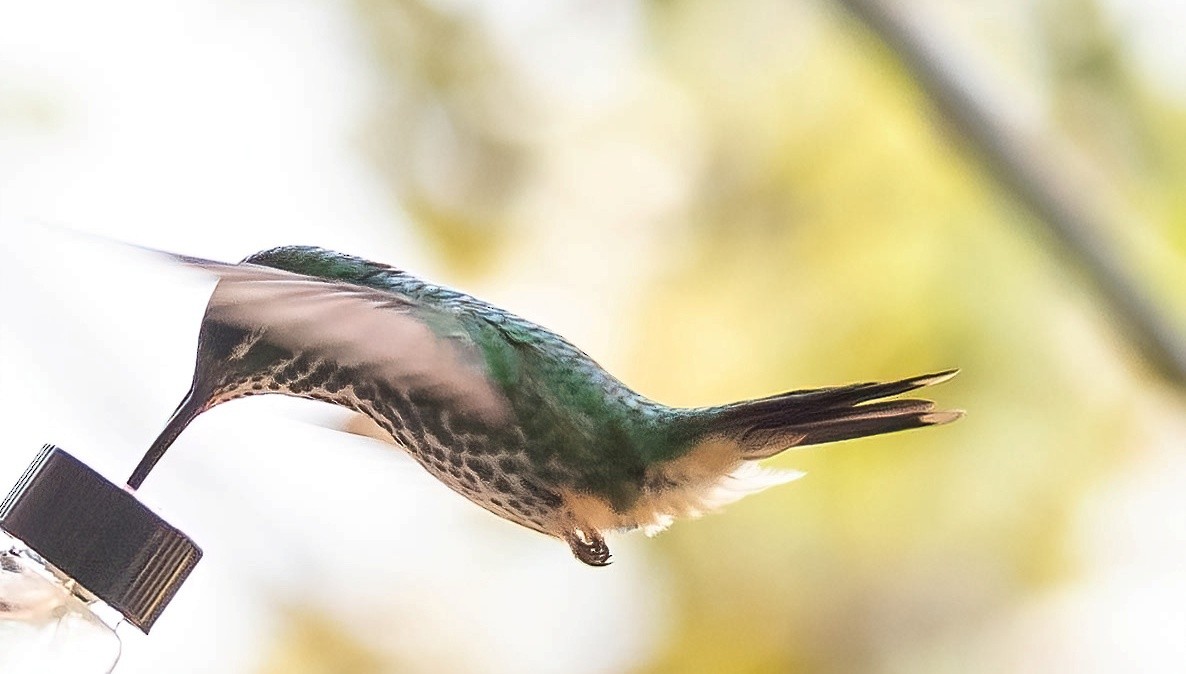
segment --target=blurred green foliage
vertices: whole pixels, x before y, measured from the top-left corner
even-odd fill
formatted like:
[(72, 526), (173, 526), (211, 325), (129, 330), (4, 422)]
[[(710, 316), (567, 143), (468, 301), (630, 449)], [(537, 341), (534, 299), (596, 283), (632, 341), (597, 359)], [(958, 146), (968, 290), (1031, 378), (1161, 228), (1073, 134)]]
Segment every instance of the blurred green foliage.
[(298, 607), (291, 607), (280, 615), (283, 627), (278, 635), (273, 653), (267, 654), (259, 674), (369, 674), (390, 669), (391, 665), (387, 656), (367, 646), (334, 623), (331, 619), (315, 610), (310, 610)]
[[(638, 672), (876, 672), (969, 671), (962, 654), (973, 651), (983, 624), (1076, 575), (1076, 560), (1066, 544), (1067, 522), (1082, 495), (1140, 445), (1141, 407), (1164, 393), (1142, 372), (1077, 275), (1066, 271), (1050, 242), (950, 134), (890, 52), (830, 4), (752, 0), (745, 2), (651, 2), (639, 8), (641, 88), (678, 98), (679, 114), (635, 93), (577, 133), (600, 134), (602, 125), (681, 126), (673, 138), (695, 146), (694, 161), (672, 162), (687, 186), (676, 203), (636, 226), (661, 228), (663, 238), (650, 255), (658, 272), (634, 287), (637, 311), (619, 318), (628, 352), (623, 378), (646, 394), (673, 404), (707, 404), (794, 388), (909, 375), (958, 365), (965, 371), (935, 395), (970, 412), (955, 426), (791, 453), (772, 463), (810, 471), (807, 479), (731, 506), (727, 515), (676, 526), (652, 543), (664, 553), (678, 611), (670, 638)], [(449, 3), (362, 0), (357, 6), (385, 88), (367, 129), (365, 146), (398, 203), (458, 273), (489, 274), (531, 228), (521, 207), (554, 153), (582, 147), (555, 129), (564, 113), (523, 80), (479, 14)], [(1184, 271), (1173, 263), (1186, 249), (1186, 110), (1147, 87), (1127, 61), (1124, 42), (1089, 0), (1046, 0), (1034, 10), (1033, 50), (1044, 63), (1021, 76), (1048, 105), (1058, 129), (1089, 155), (1105, 179), (1160, 230), (1109, 233), (1150, 257), (1142, 273), (1173, 302)], [(375, 656), (297, 613), (267, 671), (372, 671)], [(613, 201), (620, 181), (604, 174), (603, 199)], [(332, 667), (314, 664), (328, 652), (341, 655)]]
[(358, 5), (377, 66), (383, 72), (381, 98), (367, 127), (365, 150), (389, 182), (398, 206), (426, 230), (426, 238), (461, 270), (480, 269), (489, 256), (498, 254), (530, 151), (518, 133), (531, 115), (528, 99), (510, 76), (489, 36), (469, 18), (454, 15), (428, 2), (394, 0), (362, 0)]

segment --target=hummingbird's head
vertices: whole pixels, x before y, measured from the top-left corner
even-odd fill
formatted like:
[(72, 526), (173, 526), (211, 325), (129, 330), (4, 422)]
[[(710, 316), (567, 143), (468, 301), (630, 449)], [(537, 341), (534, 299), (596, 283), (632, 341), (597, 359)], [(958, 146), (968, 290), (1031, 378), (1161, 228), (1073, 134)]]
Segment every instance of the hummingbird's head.
[(204, 318), (199, 335), (194, 384), (208, 390), (194, 392), (209, 396), (222, 389), (273, 374), (282, 364), (292, 361), (294, 356), (291, 352), (272, 343), (266, 339), (266, 331), (262, 328), (255, 329), (233, 325), (209, 318), (209, 314)]
[[(294, 352), (293, 340), (281, 340), (286, 346), (282, 347), (273, 342), (279, 328), (270, 324), (276, 322), (275, 311), (285, 311), (285, 302), (266, 301), (268, 283), (237, 283), (223, 279), (215, 289), (208, 303), (199, 334), (197, 361), (194, 382), (196, 393), (209, 397), (221, 390), (253, 380), (267, 379), (302, 354)], [(363, 284), (379, 275), (403, 274), (394, 268), (317, 247), (289, 245), (266, 250), (247, 256), (241, 264), (267, 267), (320, 280)], [(294, 304), (293, 312), (301, 308)]]

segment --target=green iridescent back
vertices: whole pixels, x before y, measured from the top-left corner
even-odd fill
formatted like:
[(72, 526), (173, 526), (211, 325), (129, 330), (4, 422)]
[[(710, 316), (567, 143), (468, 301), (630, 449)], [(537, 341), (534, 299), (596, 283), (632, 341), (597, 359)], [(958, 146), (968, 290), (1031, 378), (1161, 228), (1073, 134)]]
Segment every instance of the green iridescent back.
[(394, 293), (413, 300), (413, 313), (443, 339), (462, 340), (478, 352), (487, 376), (508, 399), (523, 448), (539, 480), (604, 497), (617, 509), (627, 509), (640, 495), (647, 467), (654, 462), (677, 457), (688, 449), (702, 431), (693, 415), (647, 400), (624, 385), (574, 345), (552, 331), (465, 294), (424, 281), (389, 266), (314, 247), (286, 246), (251, 255), (245, 262)]

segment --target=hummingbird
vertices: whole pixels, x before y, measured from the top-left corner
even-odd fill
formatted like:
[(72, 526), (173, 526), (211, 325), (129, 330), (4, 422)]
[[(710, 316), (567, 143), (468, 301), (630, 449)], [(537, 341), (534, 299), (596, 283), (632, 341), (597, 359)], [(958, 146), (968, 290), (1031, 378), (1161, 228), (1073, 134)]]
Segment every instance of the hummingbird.
[(946, 423), (963, 416), (960, 410), (938, 411), (932, 401), (894, 396), (951, 379), (955, 369), (888, 382), (799, 390), (722, 405), (688, 408), (667, 406), (636, 393), (561, 335), (475, 297), (423, 280), (392, 266), (316, 247), (286, 246), (264, 250), (233, 264), (167, 253), (174, 261), (212, 272), (218, 279), (200, 324), (195, 367), (190, 389), (127, 482), (135, 490), (190, 422), (214, 406), (249, 395), (280, 394), (328, 402), (366, 415), (434, 477), (493, 514), (565, 542), (579, 561), (599, 567), (611, 561), (605, 533), (640, 529), (653, 536), (679, 518), (697, 517), (751, 493), (798, 478), (802, 473), (766, 468), (757, 463), (787, 449)]

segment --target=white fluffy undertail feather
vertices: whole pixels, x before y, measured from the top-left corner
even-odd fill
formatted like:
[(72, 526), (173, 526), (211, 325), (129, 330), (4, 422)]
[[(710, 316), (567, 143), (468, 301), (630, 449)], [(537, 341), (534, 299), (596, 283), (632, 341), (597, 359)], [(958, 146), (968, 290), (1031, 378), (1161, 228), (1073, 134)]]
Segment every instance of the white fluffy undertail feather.
[(696, 518), (734, 502), (746, 496), (776, 485), (784, 484), (804, 476), (802, 471), (774, 469), (762, 466), (754, 461), (742, 461), (736, 468), (707, 487), (670, 490), (656, 497), (648, 506), (652, 517), (650, 521), (640, 521), (639, 525), (648, 537), (654, 536), (668, 528), (678, 518)]

